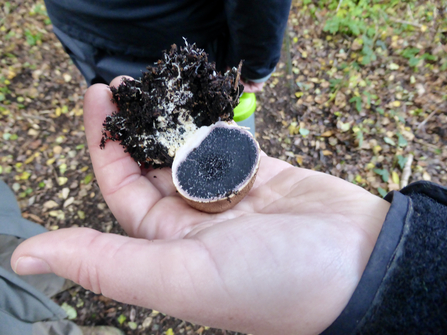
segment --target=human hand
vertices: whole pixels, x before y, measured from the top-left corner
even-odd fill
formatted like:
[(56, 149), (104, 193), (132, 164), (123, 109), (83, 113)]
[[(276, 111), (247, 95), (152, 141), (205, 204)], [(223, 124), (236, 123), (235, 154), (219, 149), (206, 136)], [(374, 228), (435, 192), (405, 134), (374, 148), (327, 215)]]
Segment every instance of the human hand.
[(244, 87), (244, 92), (251, 93), (261, 92), (264, 86), (265, 82), (257, 83), (247, 80), (241, 79), (241, 83)]
[[(87, 289), (125, 303), (152, 308), (178, 318), (209, 326), (255, 334), (318, 334), (333, 322), (345, 306), (359, 281), (377, 238), (389, 206), (387, 202), (352, 184), (327, 174), (296, 168), (282, 161), (263, 156), (256, 181), (250, 193), (232, 209), (220, 214), (206, 214), (192, 209), (177, 195), (171, 180), (171, 169), (142, 171), (117, 142), (108, 142), (104, 150), (99, 149), (103, 119), (116, 109), (111, 100), (111, 93), (106, 85), (97, 84), (88, 89), (84, 103), (85, 130), (96, 178), (106, 202), (129, 237), (103, 233), (85, 228), (63, 229), (42, 234), (25, 241), (16, 250), (11, 261), (13, 269), (21, 275), (51, 272), (74, 281)], [(111, 85), (120, 84), (116, 78)]]

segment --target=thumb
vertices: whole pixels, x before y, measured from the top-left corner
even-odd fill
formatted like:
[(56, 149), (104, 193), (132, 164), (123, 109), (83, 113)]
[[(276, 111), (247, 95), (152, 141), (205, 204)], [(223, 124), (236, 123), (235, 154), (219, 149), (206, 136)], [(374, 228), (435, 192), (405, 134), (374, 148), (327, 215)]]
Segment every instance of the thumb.
[[(208, 296), (205, 292), (214, 292), (214, 299), (217, 292), (212, 283), (219, 282), (215, 277), (216, 270), (210, 270), (209, 258), (200, 243), (195, 240), (147, 240), (103, 233), (87, 228), (69, 228), (38, 235), (23, 242), (15, 251), (11, 260), (11, 266), (18, 275), (26, 275), (53, 272), (62, 277), (67, 278), (94, 292), (122, 302), (159, 310), (174, 316), (187, 319), (201, 312), (202, 306), (206, 306), (213, 297)], [(203, 286), (205, 277), (210, 287)], [(200, 289), (195, 283), (201, 283)]]

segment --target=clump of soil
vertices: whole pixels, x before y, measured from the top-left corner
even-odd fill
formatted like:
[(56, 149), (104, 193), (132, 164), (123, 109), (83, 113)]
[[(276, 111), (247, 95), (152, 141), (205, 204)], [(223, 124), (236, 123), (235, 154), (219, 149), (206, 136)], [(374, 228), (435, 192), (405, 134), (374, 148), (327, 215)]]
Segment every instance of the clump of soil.
[(103, 126), (103, 136), (100, 144), (103, 149), (108, 140), (118, 141), (139, 165), (145, 167), (171, 167), (176, 152), (197, 129), (203, 126), (208, 126), (219, 121), (229, 121), (233, 119), (233, 108), (239, 103), (239, 97), (243, 90), (243, 85), (239, 84), (241, 64), (223, 74), (216, 71), (215, 63), (210, 63), (204, 50), (197, 48), (195, 44), (190, 44), (186, 42), (186, 46), (179, 49), (174, 43), (169, 52), (164, 52), (163, 60), (159, 60), (155, 67), (149, 67), (140, 80), (124, 79), (118, 87), (110, 87), (115, 102), (119, 110), (106, 117)]

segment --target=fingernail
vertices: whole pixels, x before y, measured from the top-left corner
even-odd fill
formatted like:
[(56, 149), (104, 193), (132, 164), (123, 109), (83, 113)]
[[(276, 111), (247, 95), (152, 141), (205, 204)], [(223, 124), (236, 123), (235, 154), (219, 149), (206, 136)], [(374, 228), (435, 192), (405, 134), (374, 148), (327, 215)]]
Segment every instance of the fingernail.
[(16, 262), (14, 270), (17, 274), (22, 275), (43, 274), (52, 272), (49, 266), (46, 262), (41, 259), (33, 257), (27, 256), (21, 256)]

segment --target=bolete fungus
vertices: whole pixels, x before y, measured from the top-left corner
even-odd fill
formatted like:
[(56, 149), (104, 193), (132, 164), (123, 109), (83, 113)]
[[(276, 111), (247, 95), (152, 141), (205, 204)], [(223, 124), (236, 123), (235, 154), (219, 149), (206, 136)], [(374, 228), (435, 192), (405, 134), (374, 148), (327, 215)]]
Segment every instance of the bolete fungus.
[(100, 146), (104, 148), (107, 140), (118, 141), (130, 155), (140, 166), (148, 168), (173, 167), (173, 181), (180, 195), (193, 207), (206, 212), (221, 212), (237, 204), (249, 190), (253, 184), (259, 163), (260, 151), (258, 144), (248, 131), (237, 126), (233, 121), (233, 109), (238, 103), (243, 87), (239, 82), (241, 65), (222, 74), (216, 71), (214, 63), (209, 63), (205, 51), (185, 41), (186, 45), (178, 50), (174, 44), (169, 52), (164, 52), (163, 59), (147, 70), (139, 80), (125, 78), (117, 88), (111, 87), (113, 99), (119, 110), (107, 116), (103, 124), (103, 135)]

